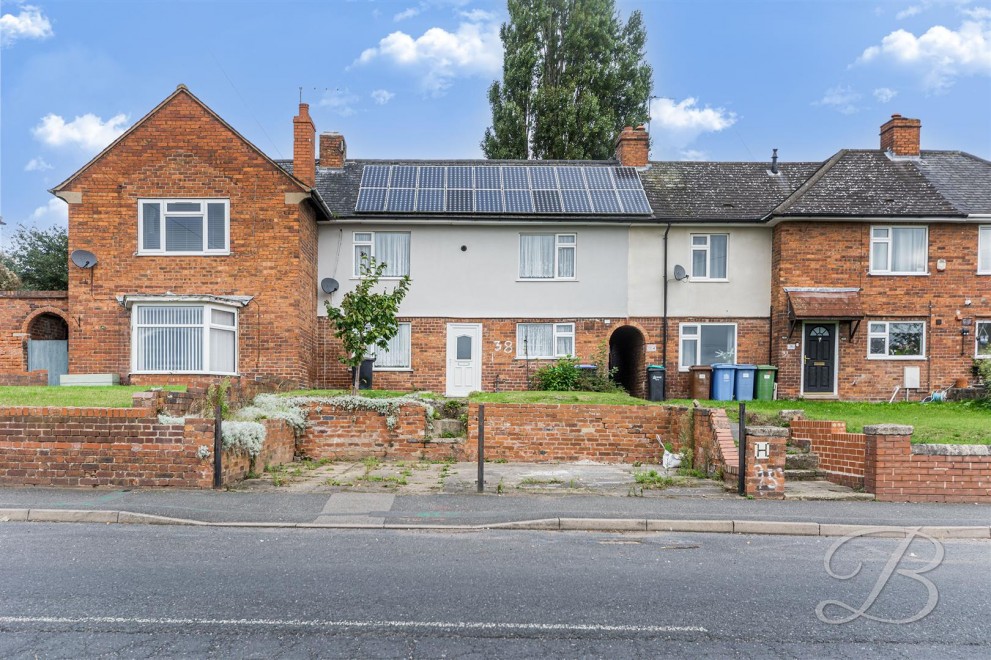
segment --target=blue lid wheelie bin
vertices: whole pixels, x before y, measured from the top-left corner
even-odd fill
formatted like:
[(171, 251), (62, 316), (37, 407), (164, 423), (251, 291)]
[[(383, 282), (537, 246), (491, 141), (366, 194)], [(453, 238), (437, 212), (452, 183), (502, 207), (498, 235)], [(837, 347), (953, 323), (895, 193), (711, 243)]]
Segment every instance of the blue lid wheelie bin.
[(734, 397), (735, 379), (736, 365), (725, 363), (716, 363), (712, 365), (713, 372), (712, 381), (712, 399), (719, 401), (732, 401)]
[(735, 398), (739, 401), (750, 401), (754, 399), (754, 395), (757, 365), (751, 364), (737, 364), (735, 374)]

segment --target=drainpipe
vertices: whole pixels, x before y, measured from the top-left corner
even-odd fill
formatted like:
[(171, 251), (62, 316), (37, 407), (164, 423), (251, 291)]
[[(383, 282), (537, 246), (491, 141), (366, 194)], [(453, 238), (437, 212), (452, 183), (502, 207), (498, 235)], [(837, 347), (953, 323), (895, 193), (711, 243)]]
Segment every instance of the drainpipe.
[(667, 366), (668, 330), (667, 322), (668, 317), (668, 235), (672, 224), (668, 222), (663, 237), (663, 311), (662, 334), (662, 365)]

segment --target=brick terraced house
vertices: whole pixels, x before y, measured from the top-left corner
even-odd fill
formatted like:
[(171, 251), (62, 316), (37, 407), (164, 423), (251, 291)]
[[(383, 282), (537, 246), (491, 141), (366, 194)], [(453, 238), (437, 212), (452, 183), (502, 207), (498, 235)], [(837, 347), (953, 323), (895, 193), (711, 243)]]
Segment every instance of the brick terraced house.
[[(227, 376), (274, 379), (307, 387), (345, 387), (350, 382), (323, 307), (355, 287), (363, 254), (387, 262), (386, 281), (409, 274), (413, 285), (401, 309), (400, 333), (375, 361), (376, 388), (426, 389), (460, 396), (474, 390), (523, 389), (532, 371), (564, 354), (588, 360), (604, 345), (624, 387), (643, 396), (646, 364), (666, 364), (669, 396), (688, 396), (688, 367), (713, 362), (768, 363), (779, 366), (779, 395), (886, 400), (897, 386), (912, 385), (914, 397), (970, 376), (971, 359), (991, 355), (991, 163), (962, 152), (920, 150), (920, 122), (895, 115), (882, 128), (880, 150), (843, 150), (821, 163), (649, 162), (647, 131), (627, 127), (617, 138), (615, 161), (349, 160), (343, 135), (317, 133), (304, 103), (295, 119), (293, 160), (270, 160), (182, 86), (53, 193), (69, 203), (70, 250), (87, 249), (99, 259), (96, 268), (70, 267), (69, 294), (62, 306), (16, 303), (66, 320), (70, 374), (108, 373), (133, 383), (181, 382)], [(0, 364), (13, 379), (33, 366), (20, 360), (30, 319), (20, 315), (3, 323)]]

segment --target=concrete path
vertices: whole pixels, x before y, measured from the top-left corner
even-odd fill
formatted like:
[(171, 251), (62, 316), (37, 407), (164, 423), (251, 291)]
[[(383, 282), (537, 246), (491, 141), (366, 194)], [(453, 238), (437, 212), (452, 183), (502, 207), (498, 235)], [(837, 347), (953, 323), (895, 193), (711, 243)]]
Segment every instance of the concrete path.
[(393, 494), (352, 493), (339, 493), (330, 497), (318, 516), (314, 521), (315, 524), (343, 524), (366, 525), (382, 525), (385, 520), (385, 515), (391, 510), (395, 498)]

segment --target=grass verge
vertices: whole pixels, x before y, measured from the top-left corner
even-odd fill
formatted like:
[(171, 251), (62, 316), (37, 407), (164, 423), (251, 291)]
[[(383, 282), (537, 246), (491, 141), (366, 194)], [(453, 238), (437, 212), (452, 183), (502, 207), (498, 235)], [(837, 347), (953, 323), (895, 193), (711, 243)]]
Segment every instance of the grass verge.
[[(132, 396), (135, 392), (148, 391), (153, 386), (0, 386), (0, 406), (41, 406), (64, 407), (104, 407), (127, 408), (132, 407)], [(186, 386), (162, 386), (165, 390), (176, 391), (186, 391)]]

